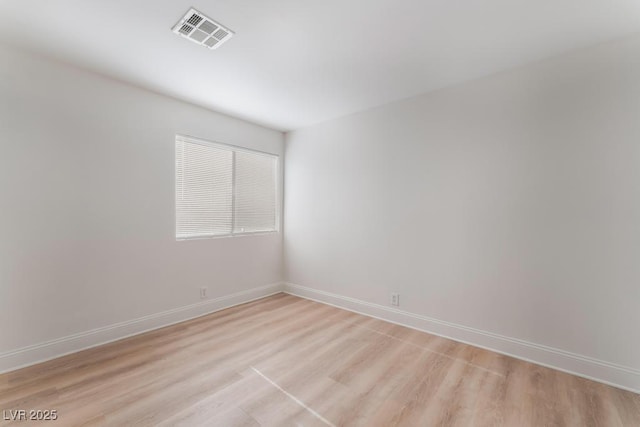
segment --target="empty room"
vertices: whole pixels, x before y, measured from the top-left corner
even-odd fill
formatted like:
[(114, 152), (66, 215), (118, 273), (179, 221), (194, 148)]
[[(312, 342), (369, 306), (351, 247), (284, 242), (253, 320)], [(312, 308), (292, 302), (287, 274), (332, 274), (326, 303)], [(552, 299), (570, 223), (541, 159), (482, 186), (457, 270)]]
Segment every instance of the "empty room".
[(48, 0), (1, 0), (0, 13), (0, 426), (475, 426), (479, 427), (640, 426), (640, 3), (636, 0)]

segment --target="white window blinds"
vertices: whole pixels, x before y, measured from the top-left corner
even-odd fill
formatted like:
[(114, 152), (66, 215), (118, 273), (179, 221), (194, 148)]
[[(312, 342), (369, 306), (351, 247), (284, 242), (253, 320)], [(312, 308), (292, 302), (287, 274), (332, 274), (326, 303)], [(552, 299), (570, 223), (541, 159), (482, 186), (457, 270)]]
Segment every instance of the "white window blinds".
[(237, 148), (178, 136), (176, 142), (176, 239), (183, 239), (277, 231), (277, 201), (276, 186), (277, 156)]
[(263, 155), (246, 152), (235, 152), (235, 188), (234, 211), (234, 233), (270, 231), (274, 230), (276, 219), (276, 205), (275, 180), (276, 158), (272, 156)]

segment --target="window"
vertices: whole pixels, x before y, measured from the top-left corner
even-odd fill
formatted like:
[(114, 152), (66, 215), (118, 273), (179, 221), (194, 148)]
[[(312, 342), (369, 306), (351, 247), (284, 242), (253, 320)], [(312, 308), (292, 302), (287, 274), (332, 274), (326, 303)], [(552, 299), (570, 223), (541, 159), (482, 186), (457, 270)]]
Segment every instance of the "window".
[(176, 154), (176, 239), (185, 239), (218, 236), (226, 236), (277, 231), (277, 194), (276, 189), (278, 156), (226, 145), (213, 143), (177, 135), (175, 144)]

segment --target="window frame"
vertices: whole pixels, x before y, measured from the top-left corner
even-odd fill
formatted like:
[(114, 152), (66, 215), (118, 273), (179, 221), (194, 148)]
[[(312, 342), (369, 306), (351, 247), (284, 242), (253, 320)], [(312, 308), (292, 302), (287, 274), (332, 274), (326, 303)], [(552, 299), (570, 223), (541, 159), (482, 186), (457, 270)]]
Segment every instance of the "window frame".
[[(241, 146), (208, 140), (184, 134), (176, 134), (174, 139), (173, 148), (174, 157), (173, 161), (174, 167), (174, 234), (176, 241), (181, 241), (211, 239), (266, 235), (279, 233), (281, 229), (281, 206), (280, 171), (281, 163), (279, 154), (247, 148)], [(188, 143), (192, 143), (224, 150), (232, 151), (232, 181), (231, 232), (224, 234), (202, 234), (184, 237), (179, 237), (177, 227), (178, 223), (177, 218), (178, 207), (177, 177), (177, 164), (175, 151), (178, 140)], [(235, 224), (236, 172), (235, 153), (239, 151), (274, 158), (275, 164), (274, 182), (275, 196), (275, 226), (274, 230), (257, 231), (249, 232), (234, 232)]]

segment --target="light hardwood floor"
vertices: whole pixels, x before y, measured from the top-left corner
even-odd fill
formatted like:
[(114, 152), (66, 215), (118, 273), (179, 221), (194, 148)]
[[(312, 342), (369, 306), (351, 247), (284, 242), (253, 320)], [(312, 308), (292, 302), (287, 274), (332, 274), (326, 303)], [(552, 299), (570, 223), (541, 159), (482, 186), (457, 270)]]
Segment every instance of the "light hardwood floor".
[[(285, 294), (280, 294), (267, 298), (0, 376), (0, 410), (33, 409), (58, 409), (59, 419), (54, 422), (39, 422), (34, 425), (193, 426), (343, 426), (445, 426), (640, 426), (640, 395), (618, 389), (463, 344)], [(26, 422), (0, 421), (8, 425), (30, 425)]]

